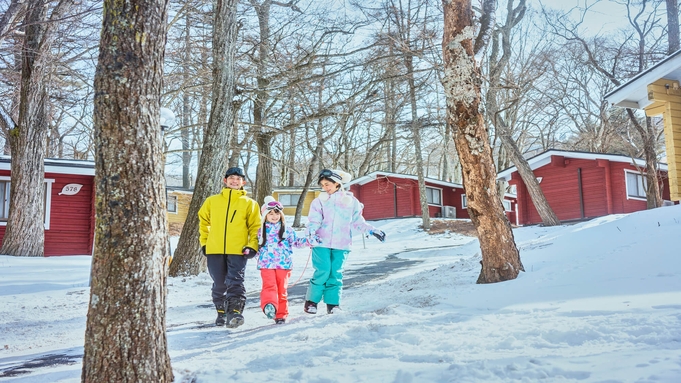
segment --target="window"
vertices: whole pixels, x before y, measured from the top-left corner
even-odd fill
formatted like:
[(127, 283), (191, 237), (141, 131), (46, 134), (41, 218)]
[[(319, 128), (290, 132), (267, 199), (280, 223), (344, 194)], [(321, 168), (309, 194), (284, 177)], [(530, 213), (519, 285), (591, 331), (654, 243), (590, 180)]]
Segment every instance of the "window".
[(278, 194), (279, 202), (280, 202), (285, 206), (297, 206), (298, 202), (299, 202), (300, 196), (299, 194)]
[(428, 204), (437, 205), (441, 205), (441, 190), (436, 188), (426, 187), (426, 195)]
[(8, 217), (9, 209), (9, 205), (10, 199), (9, 201), (10, 187), (10, 181), (1, 180), (0, 183), (0, 221), (7, 221)]
[(639, 173), (625, 171), (626, 179), (626, 188), (628, 197), (637, 198), (646, 198), (646, 192), (647, 182), (645, 178)]
[(505, 200), (502, 200), (502, 203), (504, 207), (504, 210), (508, 212), (511, 211), (511, 201), (507, 200), (503, 199)]
[(467, 208), (467, 198), (465, 194), (463, 194), (461, 198), (462, 198), (462, 208)]
[[(3, 176), (0, 179), (0, 226), (6, 226), (9, 212), (10, 202), (10, 194), (11, 178)], [(53, 179), (45, 179), (44, 200), (43, 199), (44, 207), (44, 226), (46, 230), (50, 228), (50, 221), (51, 213), (50, 209), (51, 203), (51, 195), (52, 185), (55, 180)]]
[(177, 207), (178, 197), (173, 195), (167, 197), (167, 211), (173, 213), (177, 213)]

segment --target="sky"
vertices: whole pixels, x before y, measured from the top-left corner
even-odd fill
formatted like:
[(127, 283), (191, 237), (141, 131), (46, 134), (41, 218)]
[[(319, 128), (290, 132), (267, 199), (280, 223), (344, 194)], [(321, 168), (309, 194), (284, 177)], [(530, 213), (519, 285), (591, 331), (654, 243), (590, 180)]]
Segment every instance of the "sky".
[[(308, 263), (309, 249), (295, 249), (290, 289), (291, 313), (285, 325), (274, 325), (259, 309), (260, 276), (253, 262), (248, 265), (246, 279), (247, 297), (244, 326), (234, 329), (213, 327), (215, 315), (210, 296), (211, 278), (206, 274), (168, 280), (167, 335), (175, 382), (371, 382), (402, 383), (435, 382), (680, 382), (681, 376), (681, 205), (623, 215), (612, 215), (577, 224), (552, 227), (531, 226), (513, 229), (525, 270), (513, 281), (482, 285), (476, 284), (481, 256), (477, 239), (453, 233), (430, 235), (418, 229), (418, 218), (373, 221), (388, 235), (385, 243), (356, 235), (346, 268), (346, 284), (340, 314), (304, 314), (303, 296), (312, 268)], [(0, 382), (79, 382), (89, 295), (88, 285), (90, 258), (81, 256), (40, 258), (0, 256)]]

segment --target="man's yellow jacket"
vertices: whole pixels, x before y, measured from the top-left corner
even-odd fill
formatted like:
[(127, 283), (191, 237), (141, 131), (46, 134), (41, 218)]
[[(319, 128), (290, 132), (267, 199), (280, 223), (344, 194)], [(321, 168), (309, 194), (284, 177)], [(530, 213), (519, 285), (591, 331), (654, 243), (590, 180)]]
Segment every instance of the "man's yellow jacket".
[(242, 254), (245, 246), (258, 250), (258, 231), (262, 224), (259, 205), (252, 199), (248, 197), (246, 191), (227, 188), (223, 188), (221, 193), (208, 197), (204, 202), (198, 213), (199, 220), (200, 244), (205, 247), (206, 254)]

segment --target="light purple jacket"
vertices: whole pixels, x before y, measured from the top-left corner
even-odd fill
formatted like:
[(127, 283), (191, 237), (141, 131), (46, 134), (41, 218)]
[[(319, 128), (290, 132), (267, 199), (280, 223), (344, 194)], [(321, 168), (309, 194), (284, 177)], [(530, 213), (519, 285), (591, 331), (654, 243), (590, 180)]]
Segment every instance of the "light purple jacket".
[(345, 250), (349, 250), (352, 243), (351, 230), (363, 233), (376, 229), (373, 226), (367, 223), (361, 214), (363, 206), (350, 192), (345, 192), (339, 191), (330, 195), (324, 202), (318, 197), (312, 201), (308, 215), (308, 236), (315, 234), (318, 235), (321, 241), (317, 246), (335, 249)]

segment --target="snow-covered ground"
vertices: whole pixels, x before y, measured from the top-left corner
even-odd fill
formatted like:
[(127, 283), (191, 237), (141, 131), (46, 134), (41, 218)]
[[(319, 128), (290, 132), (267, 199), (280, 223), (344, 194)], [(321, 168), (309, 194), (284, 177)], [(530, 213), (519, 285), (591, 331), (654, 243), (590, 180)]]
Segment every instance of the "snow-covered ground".
[[(394, 383), (439, 382), (681, 382), (681, 205), (626, 215), (609, 216), (583, 223), (550, 228), (532, 227), (515, 229), (515, 236), (526, 271), (513, 281), (476, 286), (480, 257), (478, 240), (455, 234), (428, 235), (418, 230), (418, 218), (373, 222), (388, 234), (385, 243), (357, 237), (345, 271), (348, 282), (371, 269), (379, 274), (368, 281), (349, 282), (339, 315), (310, 315), (302, 313), (302, 293), (313, 268), (307, 264), (309, 249), (296, 250), (292, 282), (302, 278), (292, 289), (291, 315), (287, 324), (275, 326), (259, 311), (258, 296), (260, 280), (254, 263), (248, 267), (247, 281), (248, 299), (245, 325), (236, 329), (211, 327), (215, 315), (210, 298), (211, 279), (205, 273), (193, 278), (170, 278), (167, 317), (169, 349), (176, 382), (387, 382)], [(88, 299), (89, 257), (21, 258), (0, 256), (0, 382), (79, 382)], [(391, 255), (415, 262), (387, 272), (397, 259), (383, 261)]]

